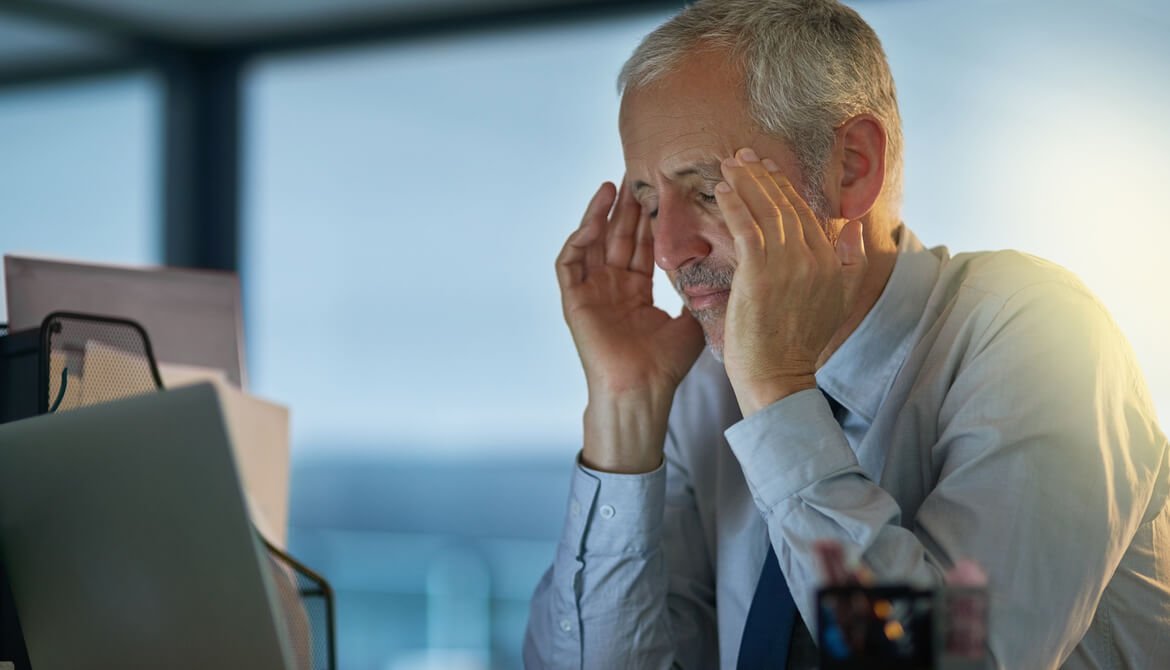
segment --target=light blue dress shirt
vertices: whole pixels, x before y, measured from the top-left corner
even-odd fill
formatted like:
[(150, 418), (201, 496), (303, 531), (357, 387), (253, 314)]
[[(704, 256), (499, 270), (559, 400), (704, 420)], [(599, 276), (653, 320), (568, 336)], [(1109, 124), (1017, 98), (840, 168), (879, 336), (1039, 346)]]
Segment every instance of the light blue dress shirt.
[(927, 249), (902, 226), (897, 261), (883, 294), (860, 325), (817, 374), (817, 384), (844, 407), (836, 420), (820, 391), (795, 393), (744, 420), (721, 365), (705, 351), (675, 394), (662, 468), (643, 475), (608, 474), (577, 466), (571, 480), (568, 512), (556, 556), (533, 596), (523, 659), (529, 668), (734, 668), (744, 623), (770, 538), (803, 619), (812, 629), (814, 596), (819, 577), (812, 546), (817, 539), (835, 539), (883, 580), (939, 585), (944, 571), (960, 558), (974, 558), (990, 576), (990, 649), (998, 668), (1155, 668), (1170, 662), (1170, 454), (1133, 353), (1105, 308), (1070, 272), (1017, 251), (950, 256), (945, 248)]

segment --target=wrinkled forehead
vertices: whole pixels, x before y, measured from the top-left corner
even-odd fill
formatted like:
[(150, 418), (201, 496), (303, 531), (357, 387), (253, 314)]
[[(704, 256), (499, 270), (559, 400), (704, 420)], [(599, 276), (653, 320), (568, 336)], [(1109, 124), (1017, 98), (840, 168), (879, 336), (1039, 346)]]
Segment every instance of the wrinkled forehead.
[(709, 161), (730, 155), (755, 135), (738, 74), (730, 70), (721, 58), (690, 58), (673, 71), (642, 87), (629, 90), (623, 95), (619, 116), (619, 126), (627, 170), (669, 172), (672, 166)]
[(658, 107), (633, 117), (621, 129), (623, 150), (627, 171), (672, 173), (678, 166), (699, 163), (713, 163), (717, 166), (720, 160), (734, 152), (736, 148), (735, 134), (704, 116), (688, 111), (672, 111), (666, 107)]

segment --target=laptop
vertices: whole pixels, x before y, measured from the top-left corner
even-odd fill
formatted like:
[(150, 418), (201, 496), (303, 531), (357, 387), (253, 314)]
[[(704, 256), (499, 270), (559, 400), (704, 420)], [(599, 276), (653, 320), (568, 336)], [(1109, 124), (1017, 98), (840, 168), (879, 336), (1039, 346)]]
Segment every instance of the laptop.
[(203, 384), (0, 425), (0, 558), (7, 568), (32, 667), (36, 670), (91, 668), (166, 668), (175, 670), (221, 668), (290, 670), (293, 657), (280, 600), (263, 548), (249, 519), (217, 395), (212, 385)]

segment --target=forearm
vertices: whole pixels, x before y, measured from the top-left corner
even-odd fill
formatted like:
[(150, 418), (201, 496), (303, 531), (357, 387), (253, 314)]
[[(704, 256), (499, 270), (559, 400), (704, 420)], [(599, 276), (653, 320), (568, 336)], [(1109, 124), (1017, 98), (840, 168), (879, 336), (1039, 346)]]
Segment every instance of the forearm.
[[(786, 399), (726, 431), (728, 438), (764, 518), (795, 601), (810, 629), (815, 627), (814, 597), (819, 578), (812, 542), (828, 538), (841, 544), (849, 557), (860, 559), (882, 581), (903, 581), (925, 586), (940, 584), (943, 571), (961, 558), (974, 558), (989, 575), (991, 613), (988, 642), (995, 659), (1006, 667), (1057, 667), (1088, 630), (1097, 603), (1127, 542), (1103, 510), (1119, 509), (1128, 520), (1138, 517), (1141, 507), (1116, 506), (1127, 498), (1106, 498), (1100, 454), (1083, 436), (1096, 434), (1078, 427), (1020, 441), (1008, 436), (1026, 433), (1005, 419), (995, 431), (964, 430), (953, 420), (951, 427), (964, 443), (944, 442), (914, 457), (932, 460), (935, 481), (898, 480), (903, 487), (921, 487), (930, 493), (910, 511), (902, 509), (892, 495), (866, 476), (819, 393), (811, 392)], [(883, 445), (891, 455), (898, 450), (897, 444)]]
[[(900, 525), (901, 511), (893, 498), (865, 476), (836, 421), (817, 391), (787, 399), (788, 407), (774, 406), (765, 409), (759, 417), (735, 425), (727, 431), (728, 440), (745, 473), (751, 493), (764, 518), (797, 605), (809, 624), (815, 621), (813, 603), (819, 578), (813, 542), (830, 538), (841, 543), (850, 558), (863, 558), (880, 578), (924, 583), (937, 581), (940, 573), (930, 562), (917, 537)], [(785, 413), (800, 415), (801, 422), (787, 436), (778, 434), (777, 421), (786, 421)]]
[(621, 667), (635, 658), (635, 667), (668, 668), (673, 660), (667, 599), (668, 580), (662, 548), (662, 526), (665, 486), (665, 467), (661, 466), (649, 474), (637, 476), (590, 473), (580, 468), (574, 473), (566, 519), (554, 562), (534, 593), (525, 645), (525, 666), (532, 668), (598, 668)]
[(526, 667), (615, 668), (707, 668), (718, 666), (715, 612), (714, 579), (686, 472), (671, 460), (646, 475), (621, 475), (597, 472), (578, 467), (574, 472), (565, 526), (554, 563), (541, 582), (533, 599), (525, 648)]

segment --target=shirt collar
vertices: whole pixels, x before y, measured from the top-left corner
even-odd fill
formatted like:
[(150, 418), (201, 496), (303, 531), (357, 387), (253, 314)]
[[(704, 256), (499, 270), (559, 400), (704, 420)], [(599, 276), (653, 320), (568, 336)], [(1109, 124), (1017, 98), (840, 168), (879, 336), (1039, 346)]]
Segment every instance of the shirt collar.
[(848, 410), (861, 416), (867, 423), (871, 423), (910, 350), (912, 333), (921, 319), (937, 278), (941, 261), (936, 255), (926, 248), (904, 224), (895, 231), (898, 241), (895, 265), (883, 291), (874, 305), (854, 331), (816, 374), (818, 386)]

